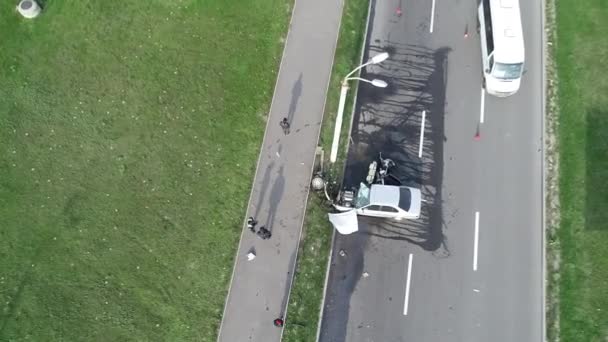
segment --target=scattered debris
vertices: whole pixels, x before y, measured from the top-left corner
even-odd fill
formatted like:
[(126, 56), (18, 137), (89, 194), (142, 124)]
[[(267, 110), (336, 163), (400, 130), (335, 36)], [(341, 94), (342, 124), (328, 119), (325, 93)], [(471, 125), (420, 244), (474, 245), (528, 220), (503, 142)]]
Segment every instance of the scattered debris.
[(342, 249), (339, 251), (339, 255), (343, 257), (345, 257), (347, 255), (345, 251)]
[(365, 272), (362, 274), (364, 278), (365, 278), (369, 277), (369, 273), (367, 272)]
[(262, 225), (256, 234), (263, 240), (270, 239), (272, 235), (270, 231), (263, 226)]
[(247, 255), (248, 262), (249, 261), (251, 261), (256, 258), (256, 254), (253, 252), (249, 252)]

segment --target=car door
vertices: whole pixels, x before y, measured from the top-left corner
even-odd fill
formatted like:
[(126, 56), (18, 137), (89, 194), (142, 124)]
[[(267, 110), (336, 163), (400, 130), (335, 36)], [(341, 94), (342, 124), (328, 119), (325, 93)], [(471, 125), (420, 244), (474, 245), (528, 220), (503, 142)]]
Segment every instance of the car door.
[(395, 218), (401, 216), (400, 211), (396, 208), (389, 206), (371, 205), (364, 207), (360, 213), (361, 215), (366, 216), (378, 217), (387, 218)]
[(392, 218), (396, 218), (402, 216), (402, 214), (399, 209), (396, 208), (391, 206), (381, 206), (380, 210), (385, 216), (383, 217)]
[(346, 235), (350, 234), (354, 232), (358, 231), (358, 226), (357, 211), (354, 209), (349, 211), (338, 213), (328, 213), (329, 220), (337, 231), (341, 234)]
[(364, 216), (379, 217), (385, 217), (385, 213), (381, 210), (381, 206), (377, 205), (368, 205), (358, 210), (359, 214)]

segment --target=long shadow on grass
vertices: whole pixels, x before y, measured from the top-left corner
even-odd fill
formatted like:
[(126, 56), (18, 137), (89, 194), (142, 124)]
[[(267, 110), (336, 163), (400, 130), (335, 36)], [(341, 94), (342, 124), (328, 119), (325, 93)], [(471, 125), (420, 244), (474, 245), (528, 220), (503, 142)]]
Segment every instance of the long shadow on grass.
[[(5, 336), (5, 332), (10, 324), (18, 322), (18, 313), (23, 294), (27, 287), (31, 285), (34, 271), (32, 268), (26, 267), (26, 271), (19, 282), (19, 285), (11, 289), (13, 291), (7, 291), (8, 297), (4, 297), (9, 299), (5, 304), (4, 302), (5, 308), (0, 318), (0, 337)], [(32, 265), (37, 264), (40, 259), (42, 254), (46, 249), (45, 244), (38, 242), (34, 242), (38, 244), (32, 257), (29, 261)]]
[(590, 230), (599, 230), (608, 231), (608, 212), (606, 208), (608, 200), (608, 111), (594, 108), (586, 111), (586, 138), (585, 151), (586, 169), (585, 182), (586, 192), (585, 215), (585, 229)]

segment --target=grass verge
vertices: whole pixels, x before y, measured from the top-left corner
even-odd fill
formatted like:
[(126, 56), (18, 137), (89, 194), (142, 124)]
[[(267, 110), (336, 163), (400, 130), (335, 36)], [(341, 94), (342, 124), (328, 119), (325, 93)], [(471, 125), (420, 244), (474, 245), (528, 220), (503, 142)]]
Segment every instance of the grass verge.
[(546, 32), (545, 38), (547, 42), (545, 64), (547, 81), (546, 90), (545, 142), (544, 150), (545, 160), (545, 220), (546, 262), (547, 280), (546, 293), (546, 335), (547, 341), (558, 341), (559, 335), (559, 299), (560, 267), (560, 248), (559, 239), (560, 217), (559, 192), (559, 153), (558, 134), (559, 124), (558, 82), (555, 57), (556, 27), (556, 0), (547, 0), (545, 4)]
[[(309, 198), (302, 239), (298, 253), (298, 262), (287, 311), (287, 317), (283, 341), (288, 342), (315, 342), (316, 338), (320, 308), (321, 304), (333, 229), (327, 218), (328, 209), (326, 200), (319, 194), (313, 193)], [(334, 61), (319, 144), (325, 152), (326, 159), (329, 157), (339, 97), (341, 79), (351, 70), (359, 64), (361, 56), (361, 50), (364, 39), (369, 0), (345, 0), (344, 9), (339, 38)], [(326, 169), (329, 162), (325, 159), (326, 170), (332, 179), (338, 179), (342, 170), (342, 166), (346, 151), (349, 126), (352, 111), (353, 99), (357, 85), (353, 81), (344, 113), (344, 123), (342, 132), (341, 147), (338, 161), (330, 170)]]
[(557, 2), (557, 38), (556, 57), (559, 79), (559, 102), (560, 110), (559, 125), (561, 226), (559, 230), (559, 239), (561, 258), (559, 285), (560, 327), (560, 341), (583, 342), (606, 341), (608, 337), (608, 247), (608, 150), (608, 79), (602, 76), (608, 56), (608, 42), (605, 38), (605, 33), (608, 29), (608, 6), (605, 2), (586, 0), (581, 1), (565, 0)]
[(250, 188), (287, 26), (291, 0), (258, 0), (246, 4), (221, 0), (196, 1), (188, 0), (143, 1), (93, 0), (74, 1), (50, 0), (39, 18), (27, 21), (16, 14), (14, 1), (0, 3), (0, 149), (0, 341), (215, 341)]

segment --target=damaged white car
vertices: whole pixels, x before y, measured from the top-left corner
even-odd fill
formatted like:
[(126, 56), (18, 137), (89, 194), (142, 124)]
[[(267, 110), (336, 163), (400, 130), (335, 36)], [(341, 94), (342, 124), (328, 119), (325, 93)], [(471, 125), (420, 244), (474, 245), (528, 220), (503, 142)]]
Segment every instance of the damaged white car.
[(329, 220), (340, 234), (349, 234), (358, 230), (357, 215), (386, 218), (399, 220), (404, 219), (416, 219), (420, 217), (422, 198), (420, 189), (398, 185), (385, 185), (384, 181), (389, 175), (389, 168), (395, 164), (389, 159), (383, 159), (380, 155), (380, 170), (376, 173), (377, 162), (371, 163), (367, 181), (370, 186), (362, 182), (358, 189), (344, 190), (339, 193), (337, 201), (332, 204), (339, 213), (329, 213)]

